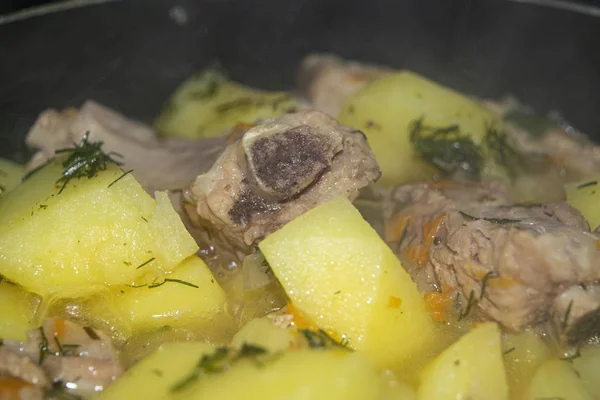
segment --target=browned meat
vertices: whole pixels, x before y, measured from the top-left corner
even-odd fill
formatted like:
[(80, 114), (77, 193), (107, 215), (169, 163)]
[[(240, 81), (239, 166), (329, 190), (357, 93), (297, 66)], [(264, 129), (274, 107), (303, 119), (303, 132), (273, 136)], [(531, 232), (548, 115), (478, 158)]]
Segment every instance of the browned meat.
[(397, 187), (389, 196), (387, 215), (394, 227), (390, 226), (387, 235), (389, 241), (394, 241), (401, 259), (416, 271), (427, 270), (432, 284), (439, 289), (446, 286), (460, 293), (466, 301), (510, 329), (518, 331), (551, 319), (562, 343), (577, 343), (600, 331), (600, 297), (597, 283), (600, 279), (600, 236), (591, 232), (585, 219), (573, 208), (564, 203), (520, 205), (512, 203), (505, 192), (492, 185), (480, 186), (450, 182), (435, 184), (414, 184)]
[(344, 60), (336, 56), (328, 54), (313, 54), (306, 57), (301, 64), (299, 74), (299, 88), (302, 94), (310, 103), (312, 108), (326, 113), (334, 117), (338, 115), (345, 99), (376, 79), (392, 71), (387, 68)]
[(0, 347), (0, 377), (5, 376), (13, 377), (32, 384), (45, 391), (52, 389), (62, 388), (72, 395), (88, 397), (101, 390), (119, 377), (123, 372), (117, 353), (108, 337), (98, 330), (88, 327), (83, 327), (69, 321), (58, 318), (44, 319), (43, 327), (27, 332), (27, 342), (6, 341), (4, 346)]
[(206, 171), (214, 162), (225, 146), (225, 138), (199, 140), (171, 139), (162, 140), (157, 138), (154, 131), (150, 127), (129, 119), (118, 113), (92, 101), (87, 101), (80, 110), (70, 109), (62, 113), (52, 110), (44, 111), (29, 132), (26, 143), (31, 147), (40, 150), (29, 164), (27, 169), (32, 169), (42, 164), (54, 156), (54, 151), (59, 148), (70, 147), (81, 140), (84, 134), (88, 131), (90, 141), (104, 141), (104, 151), (119, 153), (123, 158), (115, 156), (116, 160), (121, 162), (124, 170), (134, 169), (132, 173), (147, 191), (152, 194), (157, 190), (180, 189), (192, 182), (197, 175)]
[(220, 237), (224, 243), (232, 244), (244, 252), (258, 240), (298, 216), (319, 204), (338, 195), (345, 195), (351, 199), (355, 198), (361, 188), (380, 177), (379, 168), (363, 134), (359, 131), (343, 126), (321, 112), (307, 111), (284, 116), (273, 122), (257, 126), (247, 131), (241, 139), (228, 146), (209, 172), (198, 177), (192, 186), (185, 192), (185, 198), (190, 204), (188, 211), (196, 222), (211, 227)]

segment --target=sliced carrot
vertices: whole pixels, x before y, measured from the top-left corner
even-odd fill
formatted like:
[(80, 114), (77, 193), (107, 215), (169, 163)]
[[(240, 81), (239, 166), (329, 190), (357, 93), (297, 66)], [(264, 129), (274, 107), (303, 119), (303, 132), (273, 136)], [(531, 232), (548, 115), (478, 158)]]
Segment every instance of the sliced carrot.
[(404, 231), (407, 227), (410, 221), (410, 216), (400, 213), (396, 213), (389, 220), (385, 222), (385, 240), (389, 243), (398, 241), (403, 237)]
[(54, 321), (54, 327), (56, 338), (62, 343), (64, 339), (65, 335), (65, 320), (61, 318), (55, 318)]
[(294, 325), (297, 329), (304, 329), (319, 330), (318, 326), (307, 317), (302, 311), (295, 307), (292, 303), (288, 303), (287, 307), (288, 313), (292, 315), (292, 321)]
[(17, 378), (9, 377), (0, 377), (0, 399), (13, 400), (20, 400), (20, 391), (24, 388), (33, 387), (33, 385), (27, 382)]
[(424, 297), (425, 305), (436, 321), (443, 321), (445, 318), (450, 306), (452, 303), (452, 297), (449, 290), (441, 292), (434, 291), (426, 293)]
[(423, 227), (423, 238), (421, 244), (412, 244), (407, 247), (405, 254), (407, 258), (413, 262), (416, 266), (425, 267), (429, 260), (429, 252), (437, 233), (444, 222), (446, 217), (446, 213), (441, 213), (425, 223)]

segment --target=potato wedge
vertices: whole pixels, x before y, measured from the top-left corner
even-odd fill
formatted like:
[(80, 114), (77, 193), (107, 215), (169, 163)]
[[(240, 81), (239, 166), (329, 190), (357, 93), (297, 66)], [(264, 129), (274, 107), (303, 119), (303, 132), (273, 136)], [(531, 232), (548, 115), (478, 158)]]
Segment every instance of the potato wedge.
[(585, 387), (570, 363), (560, 360), (549, 360), (542, 364), (537, 370), (530, 383), (525, 399), (529, 400), (550, 399), (589, 400), (595, 399), (585, 388)]
[(272, 320), (266, 317), (256, 318), (250, 321), (236, 333), (232, 340), (232, 345), (240, 349), (244, 343), (254, 344), (262, 347), (273, 353), (287, 350), (296, 340), (296, 333), (292, 329), (279, 326), (274, 324)]
[(484, 323), (476, 327), (448, 348), (429, 365), (428, 365), (423, 373), (418, 392), (418, 399), (423, 400), (469, 399), (476, 400), (505, 400), (509, 399), (509, 394), (505, 370), (502, 358), (501, 339), (500, 331), (495, 323)]
[(24, 168), (23, 166), (8, 160), (0, 158), (0, 196), (1, 196), (11, 190), (15, 187), (19, 185), (24, 174)]
[(581, 356), (572, 360), (572, 366), (577, 373), (582, 383), (591, 395), (592, 394), (596, 398), (600, 398), (600, 380), (598, 379), (600, 368), (600, 345), (595, 345), (586, 347), (580, 349)]
[(151, 400), (174, 399), (171, 390), (172, 386), (187, 375), (195, 366), (204, 354), (208, 354), (213, 351), (213, 347), (207, 343), (195, 342), (175, 342), (163, 344), (160, 348), (128, 370), (116, 382), (112, 384), (97, 396), (96, 400), (138, 399)]
[(392, 252), (346, 197), (338, 197), (307, 212), (265, 238), (259, 246), (295, 307), (318, 326), (339, 339), (348, 339), (350, 347), (362, 350), (373, 359), (378, 367), (397, 367), (410, 365), (410, 369), (415, 370), (414, 362), (421, 360), (440, 343), (437, 327), (427, 311), (415, 284)]
[(338, 119), (341, 123), (353, 126), (365, 132), (382, 171), (382, 176), (378, 183), (387, 186), (402, 183), (430, 179), (436, 170), (417, 153), (411, 141), (411, 124), (415, 121), (422, 119), (426, 125), (437, 127), (448, 127), (457, 124), (460, 132), (470, 138), (475, 145), (480, 145), (490, 126), (497, 124), (497, 118), (488, 110), (464, 95), (427, 79), (410, 71), (405, 70), (390, 74), (377, 80), (346, 100)]
[(255, 123), (257, 119), (276, 118), (299, 107), (298, 101), (289, 93), (281, 92), (270, 92), (251, 88), (230, 80), (221, 73), (213, 69), (207, 69), (194, 75), (182, 83), (176, 90), (155, 121), (155, 127), (162, 136), (168, 137), (203, 138), (219, 136), (238, 124), (250, 124)]
[(64, 188), (56, 181), (62, 176), (64, 168), (58, 160), (39, 170), (20, 185), (0, 199), (0, 274), (33, 292), (44, 296), (64, 290), (95, 284), (136, 284), (147, 273), (157, 271), (168, 273), (184, 259), (198, 250), (196, 243), (188, 233), (165, 193), (157, 193), (155, 202), (130, 174), (126, 174), (115, 164), (109, 164), (107, 169), (90, 178), (72, 179)]
[(267, 356), (265, 360), (257, 361), (251, 359), (238, 361), (225, 372), (205, 375), (181, 390), (177, 398), (184, 399), (226, 399), (271, 400), (281, 399), (296, 400), (304, 399), (325, 400), (374, 400), (379, 399), (382, 384), (377, 372), (363, 355), (342, 350), (313, 350), (305, 349), (286, 352), (278, 356)]
[(0, 286), (0, 339), (9, 339), (26, 340), (26, 331), (33, 329), (36, 325), (35, 313), (39, 305), (39, 297), (25, 291), (20, 287), (6, 281), (1, 281)]
[(194, 328), (214, 326), (218, 321), (225, 305), (226, 297), (224, 292), (202, 259), (196, 256), (187, 259), (174, 270), (171, 274), (158, 278), (156, 282), (140, 287), (121, 287), (116, 290), (118, 308), (126, 314), (131, 322), (134, 331), (153, 329), (163, 326)]
[(599, 204), (600, 200), (600, 190), (599, 179), (590, 179), (580, 182), (565, 184), (565, 190), (567, 198), (567, 203), (579, 210), (589, 223), (591, 230), (593, 230), (600, 225), (600, 208)]

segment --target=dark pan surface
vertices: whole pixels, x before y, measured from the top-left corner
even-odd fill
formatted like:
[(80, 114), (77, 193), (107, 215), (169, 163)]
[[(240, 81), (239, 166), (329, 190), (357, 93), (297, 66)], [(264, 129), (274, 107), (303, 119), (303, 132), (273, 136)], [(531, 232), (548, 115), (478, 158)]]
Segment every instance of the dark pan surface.
[[(537, 111), (560, 110), (574, 125), (600, 139), (600, 18), (542, 7), (499, 0), (423, 0), (417, 1), (363, 0), (265, 0), (261, 1), (239, 0), (131, 0), (84, 7), (0, 25), (0, 156), (24, 157), (22, 141), (25, 133), (40, 111), (48, 107), (76, 106), (89, 97), (136, 118), (149, 122), (175, 86), (195, 71), (216, 60), (237, 79), (264, 88), (290, 88), (294, 85), (296, 67), (303, 56), (312, 51), (330, 51), (346, 57), (411, 69), (465, 92), (483, 96), (499, 97), (511, 93), (535, 107)], [(178, 24), (172, 16), (174, 4), (187, 13), (187, 24)]]

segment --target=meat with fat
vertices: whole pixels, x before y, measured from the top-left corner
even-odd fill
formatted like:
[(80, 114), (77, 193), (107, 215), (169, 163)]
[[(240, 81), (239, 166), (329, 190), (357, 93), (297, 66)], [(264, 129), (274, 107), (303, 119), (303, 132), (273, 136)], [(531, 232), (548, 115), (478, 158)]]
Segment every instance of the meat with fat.
[(184, 193), (190, 217), (199, 224), (207, 226), (220, 238), (223, 245), (229, 244), (244, 252), (266, 235), (319, 204), (339, 195), (344, 195), (351, 199), (356, 198), (360, 189), (379, 178), (381, 172), (362, 132), (341, 125), (323, 113), (315, 111), (305, 111), (286, 115), (273, 122), (259, 125), (249, 130), (237, 141), (228, 146), (207, 174), (200, 175)]
[(387, 239), (413, 275), (425, 274), (434, 288), (440, 290), (445, 287), (459, 293), (465, 303), (476, 304), (478, 309), (511, 330), (517, 331), (549, 321), (562, 344), (577, 344), (600, 332), (600, 298), (598, 284), (600, 280), (600, 236), (590, 231), (587, 223), (578, 211), (563, 202), (547, 204), (514, 204), (504, 190), (495, 184), (481, 184), (449, 182), (402, 185), (390, 192), (386, 200)]

